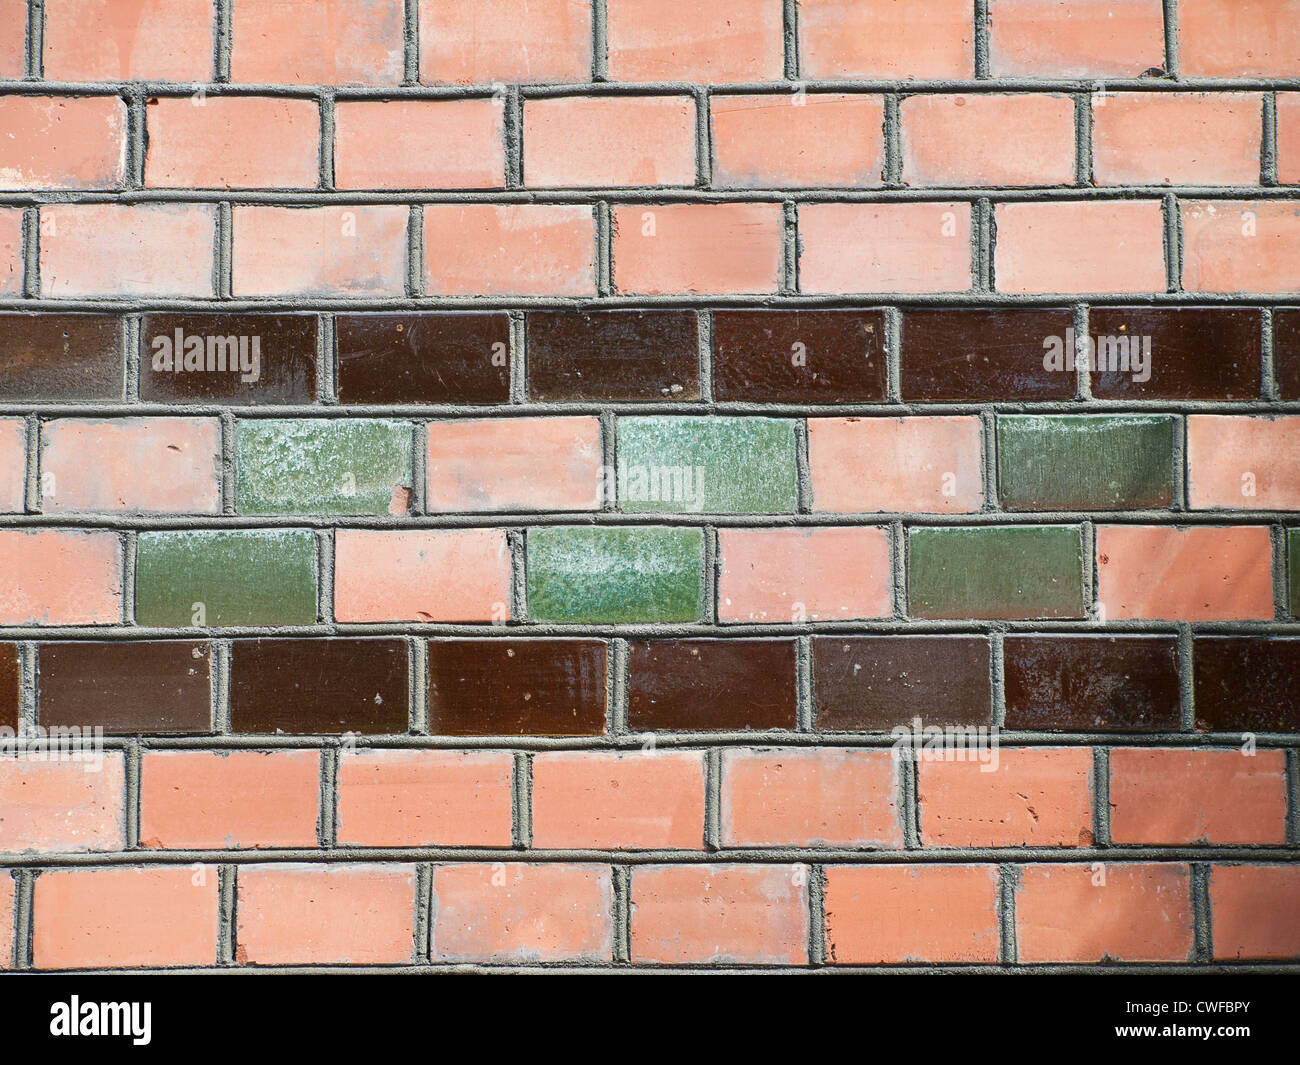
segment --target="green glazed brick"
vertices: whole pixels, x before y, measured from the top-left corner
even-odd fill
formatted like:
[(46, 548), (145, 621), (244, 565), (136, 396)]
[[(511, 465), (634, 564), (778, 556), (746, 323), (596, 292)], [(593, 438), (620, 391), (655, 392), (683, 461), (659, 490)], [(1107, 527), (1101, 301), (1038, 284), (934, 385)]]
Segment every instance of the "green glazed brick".
[(619, 510), (626, 512), (783, 513), (796, 511), (798, 502), (795, 426), (794, 421), (759, 418), (651, 417), (624, 417), (618, 422), (617, 462)]
[(527, 584), (529, 616), (538, 621), (617, 624), (697, 621), (701, 616), (703, 535), (700, 529), (655, 528), (543, 527), (527, 532)]
[(1288, 559), (1290, 612), (1292, 616), (1300, 616), (1300, 528), (1289, 530), (1288, 537)]
[(1082, 531), (1080, 525), (1059, 526), (943, 527), (912, 529), (908, 544), (908, 591), (911, 616), (918, 618), (996, 619), (1085, 616), (1082, 580)]
[(1016, 416), (998, 418), (998, 445), (1001, 499), (1004, 507), (1017, 510), (1101, 510), (1169, 507), (1173, 500), (1174, 418), (1167, 416)]
[(356, 419), (260, 419), (239, 421), (236, 434), (237, 506), (241, 514), (404, 514), (408, 512), (412, 474), (412, 426), (404, 421)]
[(136, 621), (142, 626), (175, 626), (306, 625), (317, 621), (316, 553), (315, 538), (310, 530), (260, 530), (256, 531), (187, 531), (143, 532), (138, 536), (136, 570)]

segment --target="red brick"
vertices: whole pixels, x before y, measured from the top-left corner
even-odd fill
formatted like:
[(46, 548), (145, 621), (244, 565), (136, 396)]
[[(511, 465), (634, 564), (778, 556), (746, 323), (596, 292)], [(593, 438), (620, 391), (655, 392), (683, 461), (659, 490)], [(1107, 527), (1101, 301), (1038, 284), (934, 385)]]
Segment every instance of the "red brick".
[(43, 74), (47, 79), (69, 81), (111, 81), (126, 79), (178, 82), (210, 82), (214, 75), (215, 8), (210, 0), (60, 0), (45, 7), (43, 31)]
[(997, 867), (989, 865), (831, 866), (826, 869), (824, 893), (827, 957), (831, 964), (990, 963), (998, 961), (1000, 938), (997, 909), (999, 889)]
[(1180, 845), (1200, 842), (1225, 845), (1282, 844), (1286, 842), (1287, 783), (1285, 751), (1265, 750), (1248, 755), (1240, 750), (1202, 750), (1122, 748), (1110, 751), (1110, 775), (1111, 837), (1116, 844)]
[(998, 748), (994, 762), (993, 752), (941, 751), (921, 750), (918, 771), (918, 796), (921, 838), (926, 846), (948, 847), (1013, 846), (1090, 846), (1092, 842), (1092, 750), (1085, 748)]
[(1277, 174), (1280, 184), (1300, 184), (1300, 93), (1278, 93), (1276, 99)]
[(990, 66), (992, 75), (1063, 78), (1092, 77), (1136, 77), (1150, 70), (1164, 70), (1164, 32), (1162, 0), (990, 0)]
[(589, 207), (570, 205), (510, 204), (483, 204), (461, 205), (439, 204), (424, 207), (425, 284), (430, 295), (452, 296), (475, 295), (594, 295), (594, 220)]
[(700, 753), (683, 751), (623, 753), (605, 752), (538, 753), (533, 759), (533, 846), (543, 848), (595, 848), (608, 849), (703, 848), (704, 821), (704, 762)]
[(1181, 864), (1095, 864), (1039, 865), (1021, 868), (1015, 904), (1018, 960), (1022, 963), (1098, 962), (1107, 959), (1125, 962), (1188, 962), (1193, 948), (1193, 917), (1188, 866)]
[(783, 18), (781, 4), (772, 0), (717, 0), (703, 5), (695, 0), (606, 0), (609, 77), (617, 81), (684, 81), (710, 83), (729, 83), (780, 80), (784, 67)]
[(37, 879), (34, 887), (33, 962), (38, 969), (210, 966), (217, 962), (219, 918), (219, 886), (217, 866), (206, 865), (130, 867), (44, 871)]
[(231, 75), (233, 81), (275, 84), (397, 85), (402, 79), (404, 68), (404, 0), (276, 0), (272, 3), (235, 3), (231, 18)]
[(1290, 201), (1182, 201), (1181, 205), (1183, 233), (1182, 280), (1185, 290), (1195, 292), (1268, 292), (1289, 293), (1300, 289), (1300, 209)]
[(1210, 869), (1209, 890), (1214, 959), (1219, 960), (1271, 960), (1292, 961), (1300, 958), (1300, 912), (1295, 903), (1300, 896), (1300, 866), (1216, 865)]
[(178, 849), (217, 849), (316, 846), (320, 785), (320, 754), (314, 750), (267, 752), (150, 751), (143, 756), (140, 781), (140, 839), (143, 847)]
[(525, 4), (496, 0), (481, 0), (469, 5), (449, 0), (419, 0), (421, 80), (428, 84), (455, 84), (585, 82), (591, 78), (591, 5), (588, 0), (530, 0)]
[(322, 964), (390, 964), (414, 961), (415, 871), (410, 867), (363, 864), (331, 865), (265, 865), (241, 867), (238, 871), (236, 960), (242, 964), (267, 965)]
[(637, 867), (632, 873), (630, 929), (631, 958), (634, 963), (696, 964), (701, 963), (776, 965), (806, 964), (809, 920), (807, 897), (808, 869), (801, 865), (678, 865)]
[(121, 621), (122, 599), (122, 547), (117, 534), (109, 531), (35, 530), (0, 530), (0, 624), (11, 625), (43, 624), (72, 625), (116, 624)]
[(24, 282), (23, 219), (23, 211), (18, 208), (0, 208), (0, 296), (17, 296), (22, 294)]
[(972, 5), (964, 0), (929, 0), (922, 6), (906, 0), (800, 0), (798, 16), (802, 76), (815, 79), (970, 79), (974, 73), (974, 22)]
[(1295, 76), (1296, 58), (1300, 53), (1300, 2), (1296, 0), (1180, 0), (1178, 9), (1180, 74), (1185, 77), (1204, 77)]
[(500, 98), (474, 99), (373, 101), (343, 101), (336, 104), (334, 141), (335, 185), (341, 189), (483, 189), (502, 188), (505, 179), (504, 104)]
[(119, 97), (56, 97), (10, 96), (0, 98), (0, 140), (6, 147), (4, 166), (0, 170), (0, 188), (7, 190), (25, 189), (108, 189), (120, 187), (125, 177), (127, 110)]
[(0, 418), (0, 513), (20, 513), (24, 510), (26, 470), (26, 446), (27, 426), (23, 418)]
[[(8, 870), (0, 870), (0, 971), (8, 970), (11, 966), (11, 956), (15, 927), (16, 883)], [(2, 5), (0, 7), (0, 16), (4, 13)]]
[(1300, 510), (1300, 417), (1263, 417), (1192, 415), (1187, 418), (1188, 498), (1192, 508)]
[(70, 852), (120, 850), (125, 846), (125, 763), (121, 752), (102, 752), (102, 764), (96, 763), (92, 749), (85, 750), (86, 761), (74, 761), (70, 749), (61, 760), (53, 760), (38, 752), (0, 756), (0, 810), (6, 811), (0, 821), (0, 852)]
[[(0, 0), (0, 79), (15, 80), (22, 78), (26, 72), (26, 51), (28, 12), (28, 0)], [(0, 965), (6, 957), (4, 943), (0, 940)], [(0, 896), (3, 895), (3, 881), (0, 879)]]

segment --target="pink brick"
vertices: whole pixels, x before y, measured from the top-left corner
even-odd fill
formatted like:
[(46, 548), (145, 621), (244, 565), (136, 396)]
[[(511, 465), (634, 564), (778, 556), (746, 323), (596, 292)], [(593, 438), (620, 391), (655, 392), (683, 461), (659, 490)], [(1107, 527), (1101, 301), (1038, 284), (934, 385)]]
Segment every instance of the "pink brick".
[(20, 418), (0, 418), (0, 513), (23, 513), (25, 502), (26, 458), (26, 422)]
[(1276, 98), (1277, 159), (1278, 182), (1285, 184), (1300, 184), (1300, 93), (1279, 93)]
[(746, 82), (780, 80), (784, 67), (782, 6), (772, 0), (713, 0), (705, 5), (692, 0), (606, 0), (609, 77), (617, 81), (684, 81), (709, 83)]
[(1300, 0), (1181, 0), (1178, 7), (1180, 70), (1183, 77), (1219, 77), (1232, 78), (1258, 76), (1293, 77), (1296, 71), (1296, 57), (1300, 55)]
[(968, 79), (974, 75), (974, 18), (972, 5), (964, 0), (926, 0), (923, 6), (909, 0), (800, 0), (798, 16), (802, 76), (815, 79)]
[(250, 3), (234, 3), (231, 24), (231, 75), (233, 81), (278, 84), (397, 85), (402, 79), (404, 67), (404, 0), (278, 0)]
[[(11, 968), (10, 962), (15, 928), (16, 882), (8, 870), (0, 870), (0, 972)], [(4, 9), (0, 8), (0, 14)]]
[(91, 759), (92, 751), (86, 750), (86, 761), (46, 760), (6, 753), (0, 757), (0, 808), (6, 812), (0, 822), (0, 852), (75, 852), (119, 850), (125, 846), (125, 762), (121, 752), (102, 752), (102, 765)]
[(18, 208), (0, 208), (0, 296), (18, 296), (23, 292), (24, 278), (23, 226), (23, 211)]
[(70, 81), (110, 81), (126, 79), (178, 82), (210, 82), (214, 75), (215, 8), (210, 0), (61, 0), (45, 5), (43, 36), (43, 73), (47, 79)]
[(1136, 77), (1149, 70), (1164, 70), (1164, 34), (1162, 0), (990, 0), (990, 67), (994, 77), (1011, 76), (1065, 78), (1090, 77)]
[(1183, 230), (1182, 280), (1184, 289), (1195, 292), (1228, 292), (1249, 291), (1291, 293), (1300, 290), (1300, 206), (1290, 201), (1184, 201), (1180, 204)]
[(480, 99), (367, 101), (341, 101), (335, 107), (335, 185), (341, 189), (398, 189), (421, 188), (454, 189), (489, 189), (505, 185), (504, 104), (500, 98)]
[(1254, 417), (1192, 415), (1187, 418), (1188, 501), (1193, 508), (1300, 510), (1300, 417)]
[(119, 97), (51, 97), (11, 96), (0, 98), (0, 141), (6, 148), (4, 163), (0, 168), (0, 189), (106, 189), (120, 187), (125, 176), (127, 109)]
[[(26, 72), (26, 48), (28, 13), (28, 0), (0, 0), (0, 79), (15, 80), (22, 78)], [(5, 962), (5, 942), (0, 937), (0, 966)], [(4, 894), (3, 876), (0, 872), (0, 897)]]
[(529, 0), (525, 4), (485, 0), (469, 4), (448, 0), (419, 0), (421, 80), (427, 84), (456, 84), (585, 82), (591, 79), (591, 5), (588, 0)]
[(1300, 865), (1216, 865), (1211, 868), (1209, 882), (1214, 959), (1251, 959), (1292, 961), (1300, 957), (1300, 914), (1294, 902), (1300, 895)]
[(46, 530), (10, 530), (0, 530), (0, 624), (11, 625), (41, 624), (70, 625), (118, 624), (121, 620), (122, 600), (122, 546), (116, 533), (105, 531)]

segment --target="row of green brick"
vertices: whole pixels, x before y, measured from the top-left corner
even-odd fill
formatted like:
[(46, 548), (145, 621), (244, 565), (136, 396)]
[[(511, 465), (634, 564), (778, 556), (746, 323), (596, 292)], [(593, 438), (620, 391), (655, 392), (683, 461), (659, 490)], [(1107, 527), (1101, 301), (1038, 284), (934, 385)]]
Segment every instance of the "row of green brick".
[[(689, 623), (706, 620), (705, 531), (694, 527), (549, 526), (526, 530), (522, 560), (526, 567), (527, 618), (537, 622), (597, 624)], [(146, 531), (138, 536), (136, 555), (136, 623), (148, 626), (307, 626), (317, 622), (318, 539), (311, 530)], [(906, 558), (907, 610), (913, 618), (1084, 617), (1086, 613), (1084, 569), (1089, 562), (1080, 525), (1026, 525), (1016, 526), (917, 527), (907, 531)], [(1300, 614), (1300, 528), (1289, 530), (1290, 610)], [(204, 604), (201, 620), (193, 612), (199, 603)]]

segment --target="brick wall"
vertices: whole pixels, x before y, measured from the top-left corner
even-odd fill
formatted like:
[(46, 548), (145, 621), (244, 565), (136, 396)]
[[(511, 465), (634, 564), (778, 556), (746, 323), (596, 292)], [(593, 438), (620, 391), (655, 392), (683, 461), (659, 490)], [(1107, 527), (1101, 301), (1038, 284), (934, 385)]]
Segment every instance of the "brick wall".
[[(491, 966), (1296, 965), (1300, 951), (1300, 0), (529, 0), (0, 0), (0, 727), (0, 967)], [(100, 728), (105, 749), (94, 767), (21, 744), (14, 731)]]

